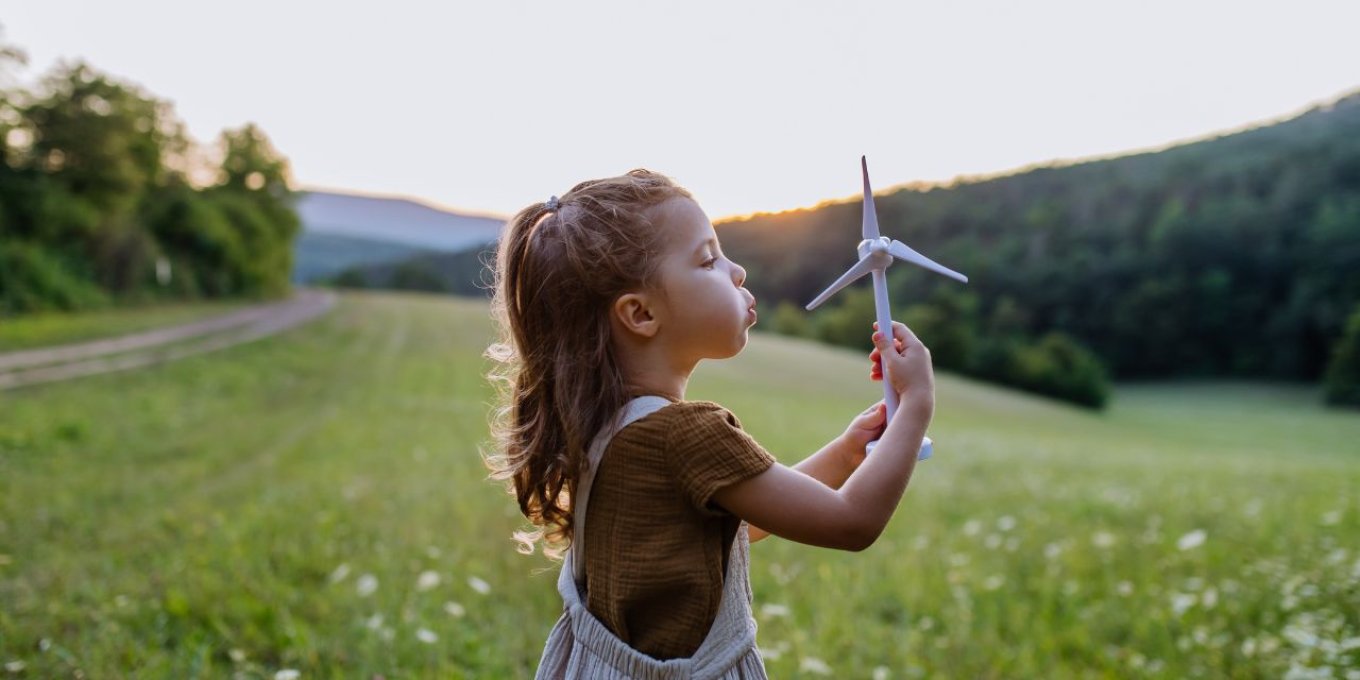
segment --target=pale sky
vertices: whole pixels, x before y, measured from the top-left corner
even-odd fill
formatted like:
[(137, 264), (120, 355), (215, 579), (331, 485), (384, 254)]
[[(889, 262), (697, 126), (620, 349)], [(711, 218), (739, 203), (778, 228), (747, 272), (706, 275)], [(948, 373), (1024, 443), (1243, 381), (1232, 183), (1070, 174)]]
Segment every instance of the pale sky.
[(1035, 163), (1126, 152), (1285, 116), (1360, 87), (1360, 2), (1147, 1), (863, 2), (462, 2), (239, 0), (225, 4), (159, 0), (0, 0), (3, 40), (27, 50), (31, 60), (19, 79), (29, 85), (61, 58), (82, 58), (171, 102), (195, 139), (208, 143), (224, 128), (256, 121), (290, 160), (299, 186), (415, 197), (456, 209), (507, 215), (585, 179), (646, 167), (671, 175), (693, 192), (712, 218), (792, 208), (856, 195), (859, 156), (867, 153), (875, 187), (1004, 171)]

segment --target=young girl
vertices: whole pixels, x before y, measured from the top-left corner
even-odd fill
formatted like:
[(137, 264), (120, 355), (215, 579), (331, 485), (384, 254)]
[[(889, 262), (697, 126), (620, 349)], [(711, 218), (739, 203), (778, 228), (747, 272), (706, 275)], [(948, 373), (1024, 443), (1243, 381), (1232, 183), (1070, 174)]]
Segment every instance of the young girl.
[[(564, 195), (524, 209), (511, 220), (499, 244), (493, 309), (503, 335), (487, 352), (500, 365), (491, 373), (503, 399), (492, 420), (498, 453), (487, 458), (495, 479), (508, 480), (522, 512), (537, 529), (515, 534), (524, 553), (540, 542), (550, 556), (567, 555), (558, 584), (566, 606), (540, 660), (539, 677), (765, 677), (755, 642), (747, 572), (747, 544), (771, 534), (811, 545), (858, 551), (875, 542), (904, 493), (935, 406), (930, 353), (903, 324), (894, 324), (892, 343), (874, 332), (871, 379), (887, 378), (900, 395), (900, 409), (885, 429), (882, 402), (855, 417), (843, 434), (793, 468), (779, 464), (717, 403), (684, 400), (687, 381), (700, 360), (732, 357), (742, 350), (757, 315), (742, 267), (724, 256), (712, 224), (688, 192), (660, 174), (636, 169), (623, 176), (583, 182)], [(871, 457), (864, 458), (865, 443), (880, 439)]]

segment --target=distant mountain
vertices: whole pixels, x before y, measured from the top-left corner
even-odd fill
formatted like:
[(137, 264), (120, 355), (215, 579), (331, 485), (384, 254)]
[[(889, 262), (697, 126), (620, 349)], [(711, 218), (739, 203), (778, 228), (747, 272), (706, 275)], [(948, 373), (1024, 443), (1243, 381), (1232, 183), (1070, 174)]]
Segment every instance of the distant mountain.
[(295, 245), (293, 281), (308, 282), (331, 276), (350, 267), (393, 263), (427, 253), (456, 252), (479, 249), (497, 240), (505, 220), (491, 216), (464, 214), (438, 209), (410, 199), (377, 197), (322, 191), (301, 192), (296, 208), (302, 220), (303, 230)]

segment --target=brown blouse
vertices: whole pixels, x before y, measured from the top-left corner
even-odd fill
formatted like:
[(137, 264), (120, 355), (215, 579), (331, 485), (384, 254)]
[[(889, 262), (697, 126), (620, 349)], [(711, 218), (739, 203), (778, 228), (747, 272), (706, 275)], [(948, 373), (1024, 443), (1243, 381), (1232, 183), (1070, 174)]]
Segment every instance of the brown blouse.
[(588, 610), (622, 640), (635, 649), (657, 659), (689, 657), (698, 649), (716, 617), (723, 587), (727, 558), (741, 520), (709, 501), (718, 490), (761, 473), (773, 465), (776, 460), (742, 429), (736, 417), (715, 402), (681, 401), (662, 408), (620, 431), (607, 447), (593, 483), (585, 525), (585, 554)]

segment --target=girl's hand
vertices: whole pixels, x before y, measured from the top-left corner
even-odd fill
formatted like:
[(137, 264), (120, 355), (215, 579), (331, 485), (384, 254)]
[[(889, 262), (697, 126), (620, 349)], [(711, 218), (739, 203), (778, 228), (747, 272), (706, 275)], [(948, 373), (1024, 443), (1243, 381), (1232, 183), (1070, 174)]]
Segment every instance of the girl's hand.
[(853, 471), (863, 462), (866, 452), (865, 448), (867, 444), (880, 438), (886, 426), (886, 407), (883, 401), (879, 401), (855, 417), (842, 435), (844, 458), (849, 470)]
[[(894, 390), (898, 393), (901, 406), (917, 410), (917, 415), (927, 421), (932, 417), (934, 408), (934, 376), (930, 352), (908, 327), (899, 322), (893, 322), (891, 350), (881, 333), (875, 332), (872, 337), (875, 347), (870, 356), (872, 362), (871, 379), (883, 380), (883, 361), (888, 363), (888, 377)], [(878, 329), (876, 321), (873, 328)]]

